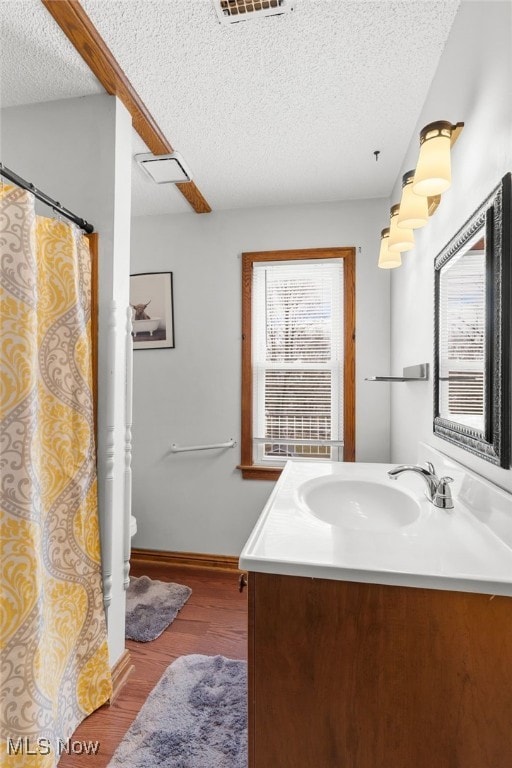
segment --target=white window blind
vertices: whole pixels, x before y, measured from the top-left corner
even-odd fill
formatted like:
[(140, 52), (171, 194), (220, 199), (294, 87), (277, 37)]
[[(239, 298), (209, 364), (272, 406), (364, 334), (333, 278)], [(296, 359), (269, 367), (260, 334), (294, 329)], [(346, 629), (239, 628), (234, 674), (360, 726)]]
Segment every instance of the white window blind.
[(341, 259), (307, 261), (289, 261), (285, 263), (255, 263), (253, 267), (252, 310), (253, 430), (253, 461), (280, 467), (288, 458), (338, 460), (343, 456), (343, 264)]
[(462, 254), (458, 259), (450, 261), (441, 273), (440, 290), (440, 326), (439, 330), (440, 368), (440, 415), (479, 430), (484, 431), (484, 377), (485, 355), (485, 251), (473, 249)]

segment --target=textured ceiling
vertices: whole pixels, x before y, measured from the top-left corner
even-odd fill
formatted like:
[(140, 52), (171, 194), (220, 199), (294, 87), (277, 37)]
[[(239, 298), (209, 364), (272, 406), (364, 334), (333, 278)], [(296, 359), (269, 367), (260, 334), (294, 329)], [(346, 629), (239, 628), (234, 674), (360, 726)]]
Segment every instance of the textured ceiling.
[[(399, 170), (459, 4), (459, 0), (364, 0), (356, 3), (337, 0), (297, 0), (292, 14), (227, 26), (219, 24), (210, 0), (82, 0), (83, 6), (176, 150), (184, 156), (196, 183), (214, 209), (287, 204), (388, 196)], [(13, 7), (7, 27), (8, 65), (2, 78), (3, 103), (24, 103), (98, 91), (94, 77), (83, 73), (84, 66), (37, 0), (4, 1), (1, 5)], [(191, 210), (174, 188), (155, 186), (134, 166), (133, 202), (135, 215)], [(146, 150), (138, 139), (133, 152)], [(378, 163), (372, 154), (375, 149), (382, 151)], [(440, 114), (438, 118), (456, 120), (457, 116)]]
[(2, 107), (27, 104), (104, 92), (102, 87), (39, 0), (0, 0), (0, 29), (1, 35), (0, 58), (0, 98)]

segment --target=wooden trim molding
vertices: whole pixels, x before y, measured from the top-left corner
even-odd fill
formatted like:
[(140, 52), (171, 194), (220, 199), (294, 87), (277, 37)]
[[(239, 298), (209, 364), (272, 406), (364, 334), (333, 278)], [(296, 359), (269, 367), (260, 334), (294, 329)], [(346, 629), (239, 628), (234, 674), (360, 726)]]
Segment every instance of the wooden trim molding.
[(256, 479), (257, 475), (249, 475), (248, 470), (253, 464), (252, 450), (253, 404), (252, 359), (252, 267), (253, 261), (250, 253), (243, 253), (242, 258), (242, 359), (241, 384), (241, 458), (240, 467), (243, 479)]
[(355, 303), (356, 299), (355, 292), (356, 287), (355, 266), (355, 248), (344, 250), (351, 251), (344, 256), (344, 366), (344, 444), (343, 461), (348, 462), (355, 462), (355, 376), (356, 372), (355, 363), (355, 340), (356, 336), (355, 321)]
[(112, 705), (127, 681), (130, 674), (134, 671), (135, 667), (132, 663), (130, 653), (127, 648), (112, 668), (111, 673), (113, 690), (108, 704)]
[(165, 551), (146, 549), (133, 548), (131, 552), (131, 560), (138, 563), (147, 562), (184, 567), (202, 568), (235, 571), (240, 571), (238, 564), (239, 560), (238, 556), (232, 556), (200, 553), (182, 552)]
[(344, 454), (343, 461), (348, 462), (355, 461), (355, 247), (339, 247), (333, 248), (303, 249), (242, 253), (242, 381), (241, 448), (241, 461), (238, 467), (241, 471), (243, 479), (277, 480), (283, 468), (262, 467), (254, 465), (252, 459), (253, 392), (252, 383), (252, 271), (254, 262), (266, 262), (339, 258), (343, 259), (344, 271)]
[(276, 468), (254, 465), (245, 465), (241, 464), (236, 467), (241, 470), (244, 479), (254, 479), (276, 481), (282, 473), (283, 468)]
[[(102, 85), (109, 94), (117, 96), (131, 114), (134, 128), (154, 155), (171, 153), (175, 151), (124, 72), (78, 0), (41, 0), (41, 1)], [(177, 188), (197, 213), (209, 213), (211, 208), (196, 185), (193, 181), (175, 184)]]

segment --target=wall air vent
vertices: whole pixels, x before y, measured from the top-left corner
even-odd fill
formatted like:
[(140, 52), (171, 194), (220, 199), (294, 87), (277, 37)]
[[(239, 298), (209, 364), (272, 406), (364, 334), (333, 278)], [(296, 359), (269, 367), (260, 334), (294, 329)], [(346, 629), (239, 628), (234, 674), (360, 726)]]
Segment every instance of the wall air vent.
[(275, 16), (284, 14), (294, 10), (294, 0), (212, 0), (220, 22), (224, 24), (233, 24), (264, 16)]
[(135, 159), (139, 165), (149, 176), (155, 183), (159, 184), (189, 182), (193, 178), (183, 159), (176, 151), (175, 153), (162, 155), (155, 155), (152, 153), (135, 154)]

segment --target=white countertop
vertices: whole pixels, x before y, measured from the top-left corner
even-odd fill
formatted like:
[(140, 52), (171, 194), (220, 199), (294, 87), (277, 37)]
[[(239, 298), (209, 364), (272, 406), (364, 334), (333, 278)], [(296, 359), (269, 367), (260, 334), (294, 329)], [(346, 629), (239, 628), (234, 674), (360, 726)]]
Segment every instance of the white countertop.
[[(426, 485), (421, 476), (408, 472), (395, 481), (387, 478), (387, 471), (396, 465), (328, 462), (288, 462), (240, 556), (240, 566), (243, 570), (298, 576), (512, 596), (512, 496), (451, 461), (444, 468), (438, 465), (443, 462), (437, 456), (435, 463), (438, 476), (449, 473), (456, 479), (452, 487), (455, 508), (450, 511), (435, 508), (424, 496)], [(299, 486), (310, 479), (334, 475), (352, 480), (368, 479), (374, 482), (397, 483), (420, 503), (421, 511), (416, 521), (392, 531), (366, 531), (349, 529), (325, 522), (312, 515), (300, 500)]]

